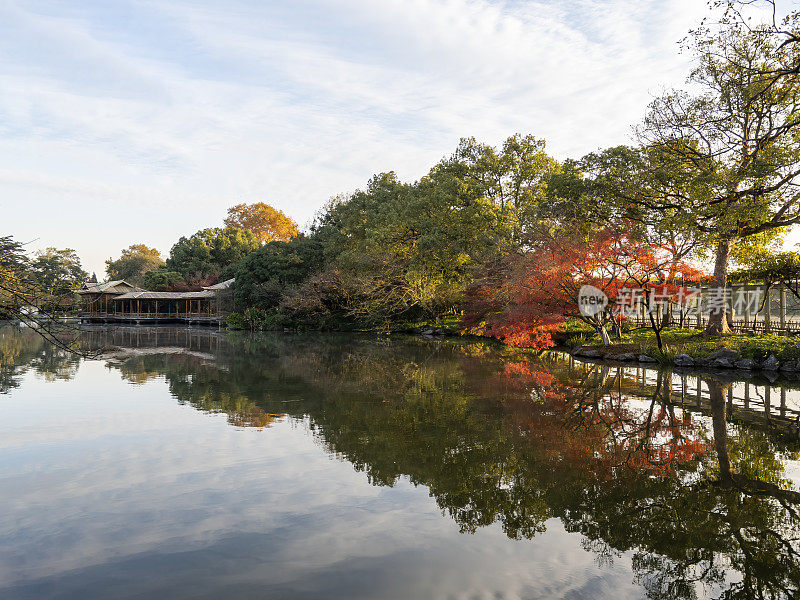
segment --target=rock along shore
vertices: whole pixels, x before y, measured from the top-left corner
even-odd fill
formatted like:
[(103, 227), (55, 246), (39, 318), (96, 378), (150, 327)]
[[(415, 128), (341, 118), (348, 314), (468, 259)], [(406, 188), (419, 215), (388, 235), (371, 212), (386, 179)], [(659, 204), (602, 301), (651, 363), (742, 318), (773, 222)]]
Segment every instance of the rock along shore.
[[(679, 367), (723, 369), (734, 369), (743, 371), (782, 372), (800, 372), (800, 361), (791, 360), (787, 361), (779, 361), (774, 354), (770, 354), (763, 360), (759, 361), (742, 357), (738, 352), (727, 348), (722, 348), (703, 358), (692, 357), (687, 354), (678, 354), (673, 357), (672, 361), (674, 365)], [(617, 362), (656, 363), (660, 361), (647, 355), (628, 352), (616, 353), (612, 350), (604, 351), (594, 348), (581, 346), (572, 350), (571, 354), (577, 357), (608, 360)]]

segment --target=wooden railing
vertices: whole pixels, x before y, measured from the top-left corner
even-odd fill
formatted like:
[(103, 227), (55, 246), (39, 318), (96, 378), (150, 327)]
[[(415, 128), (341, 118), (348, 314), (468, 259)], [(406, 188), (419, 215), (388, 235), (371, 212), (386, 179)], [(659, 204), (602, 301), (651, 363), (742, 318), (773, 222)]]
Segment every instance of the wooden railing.
[[(739, 332), (765, 333), (767, 331), (771, 333), (800, 334), (800, 317), (786, 317), (782, 324), (778, 319), (773, 321), (767, 326), (765, 322), (761, 320), (756, 321), (750, 320), (746, 321), (741, 318), (735, 317), (728, 322), (732, 330)], [(684, 317), (683, 327), (702, 329), (707, 325), (708, 319), (708, 315), (702, 315), (699, 320), (696, 315), (688, 318)], [(649, 320), (638, 315), (628, 317), (638, 326), (643, 327), (649, 327), (651, 324)], [(672, 325), (676, 327), (680, 326), (680, 319), (678, 314), (674, 312), (672, 320)]]
[[(733, 331), (761, 333), (768, 332), (774, 333), (795, 334), (800, 333), (800, 303), (789, 290), (782, 286), (773, 286), (769, 292), (769, 301), (761, 306), (765, 286), (749, 284), (735, 284), (730, 286), (731, 298), (727, 305), (728, 321)], [(677, 307), (671, 311), (672, 325), (703, 329), (708, 324), (709, 309), (704, 299), (699, 311), (695, 308), (681, 318), (681, 314)], [(639, 326), (650, 326), (649, 318), (640, 309), (633, 313), (626, 313), (626, 316)], [(740, 294), (761, 294), (754, 303), (736, 301)], [(701, 293), (703, 297), (707, 297), (710, 289), (703, 286)]]
[(77, 316), (86, 317), (95, 317), (108, 318), (112, 317), (137, 319), (158, 318), (217, 318), (224, 315), (216, 312), (210, 312), (206, 311), (200, 312), (141, 312), (137, 313), (123, 312), (80, 311)]

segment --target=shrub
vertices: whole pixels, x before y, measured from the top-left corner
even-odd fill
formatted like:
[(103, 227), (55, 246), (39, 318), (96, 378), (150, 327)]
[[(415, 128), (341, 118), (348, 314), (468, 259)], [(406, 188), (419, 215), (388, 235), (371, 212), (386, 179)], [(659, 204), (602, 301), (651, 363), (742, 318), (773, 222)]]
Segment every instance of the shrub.
[(226, 320), (227, 329), (258, 331), (264, 331), (278, 329), (283, 325), (283, 319), (276, 309), (267, 311), (254, 307), (250, 307), (242, 313), (235, 312), (230, 314)]
[(226, 321), (226, 325), (228, 329), (241, 330), (248, 329), (248, 323), (244, 315), (240, 313), (234, 312), (227, 316)]

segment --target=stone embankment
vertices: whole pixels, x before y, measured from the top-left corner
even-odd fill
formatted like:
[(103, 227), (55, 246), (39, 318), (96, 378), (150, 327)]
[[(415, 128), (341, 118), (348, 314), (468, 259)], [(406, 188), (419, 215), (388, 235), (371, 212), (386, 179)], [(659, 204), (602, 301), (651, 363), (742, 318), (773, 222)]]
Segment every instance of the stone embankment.
[[(736, 369), (745, 371), (788, 372), (800, 372), (800, 361), (791, 360), (787, 361), (779, 361), (774, 354), (769, 354), (766, 359), (760, 361), (742, 357), (738, 352), (727, 348), (722, 348), (703, 358), (692, 357), (687, 354), (678, 354), (673, 357), (672, 361), (675, 366), (722, 369)], [(572, 351), (573, 356), (587, 358), (601, 359), (620, 362), (655, 363), (659, 361), (647, 355), (628, 352), (622, 353), (614, 353), (612, 349), (606, 352), (593, 348), (581, 346)]]

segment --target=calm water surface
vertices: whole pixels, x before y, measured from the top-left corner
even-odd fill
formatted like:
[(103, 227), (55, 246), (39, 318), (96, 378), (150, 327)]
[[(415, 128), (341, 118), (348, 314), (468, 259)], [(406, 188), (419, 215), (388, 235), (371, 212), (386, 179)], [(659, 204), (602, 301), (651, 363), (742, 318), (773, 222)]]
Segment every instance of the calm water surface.
[(800, 584), (800, 506), (797, 429), (800, 385), (791, 381), (748, 380), (578, 363), (561, 356), (515, 356), (493, 346), (474, 342), (342, 336), (249, 335), (179, 328), (97, 328), (82, 333), (86, 346), (107, 348), (100, 359), (82, 360), (50, 347), (31, 332), (4, 328), (0, 338), (0, 598), (412, 598), (795, 598)]

